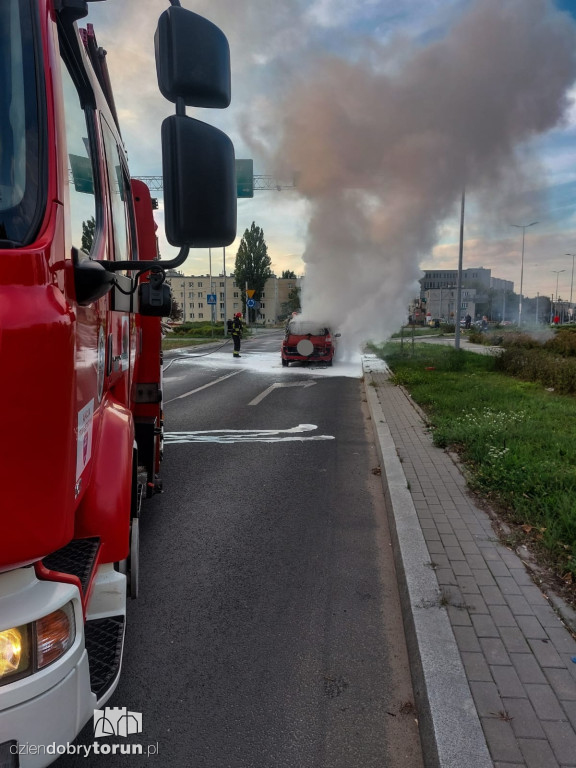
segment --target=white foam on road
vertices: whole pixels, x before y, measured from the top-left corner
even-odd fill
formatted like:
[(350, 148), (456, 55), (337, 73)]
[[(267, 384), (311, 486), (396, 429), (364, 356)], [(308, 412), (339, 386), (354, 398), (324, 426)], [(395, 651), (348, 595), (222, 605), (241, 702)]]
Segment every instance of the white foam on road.
[(361, 358), (361, 363), (365, 372), (370, 373), (389, 373), (390, 369), (385, 361), (373, 354), (364, 354)]
[(279, 352), (250, 352), (248, 345), (247, 350), (242, 350), (240, 358), (234, 358), (230, 352), (216, 351), (212, 354), (188, 352), (182, 351), (175, 357), (166, 361), (164, 369), (164, 380), (174, 381), (182, 377), (183, 369), (191, 365), (197, 366), (214, 371), (229, 370), (233, 367), (253, 372), (287, 378), (304, 375), (322, 378), (338, 377), (361, 378), (363, 374), (362, 365), (363, 356), (359, 353), (345, 360), (335, 358), (332, 366), (316, 363), (305, 364), (293, 363), (286, 367), (282, 366), (281, 358)]

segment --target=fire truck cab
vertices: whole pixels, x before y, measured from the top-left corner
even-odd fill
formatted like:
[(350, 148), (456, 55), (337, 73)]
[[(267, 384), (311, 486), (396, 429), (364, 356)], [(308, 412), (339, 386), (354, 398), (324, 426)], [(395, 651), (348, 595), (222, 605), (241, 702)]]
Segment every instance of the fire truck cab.
[[(166, 237), (180, 252), (170, 261), (158, 257), (152, 199), (146, 185), (130, 177), (106, 65), (106, 52), (99, 48), (92, 27), (78, 28), (90, 0), (1, 0), (0, 7), (0, 393), (3, 410), (0, 429), (0, 462), (5, 480), (0, 509), (0, 766), (46, 766), (61, 754), (45, 747), (70, 743), (117, 686), (122, 659), (127, 596), (138, 592), (138, 523), (142, 499), (161, 489), (159, 474), (162, 449), (161, 317), (170, 313), (171, 297), (163, 272), (184, 262), (190, 248), (229, 245), (236, 235), (236, 196), (233, 146), (224, 133), (186, 115), (186, 106), (226, 107), (230, 99), (229, 48), (220, 29), (171, 0), (159, 20), (154, 42), (159, 89), (176, 109), (161, 125)], [(32, 755), (22, 745), (36, 745)]]

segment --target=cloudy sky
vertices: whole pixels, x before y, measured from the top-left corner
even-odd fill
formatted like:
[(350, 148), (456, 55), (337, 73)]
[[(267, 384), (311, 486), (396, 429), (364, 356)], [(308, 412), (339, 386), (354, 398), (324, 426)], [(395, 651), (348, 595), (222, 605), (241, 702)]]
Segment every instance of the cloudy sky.
[[(559, 269), (559, 296), (570, 298), (573, 259), (576, 243), (576, 0), (282, 0), (182, 0), (182, 5), (205, 16), (222, 28), (231, 45), (233, 101), (227, 110), (187, 110), (189, 114), (217, 125), (232, 137), (238, 158), (253, 158), (255, 173), (272, 174), (282, 183), (298, 173), (297, 190), (256, 192), (253, 200), (238, 200), (238, 236), (254, 221), (263, 228), (276, 274), (287, 268), (307, 276), (305, 300), (313, 313), (355, 324), (358, 336), (379, 335), (394, 326), (413, 294), (421, 268), (457, 268), (460, 194), (466, 188), (464, 267), (491, 267), (493, 276), (512, 280), (519, 291), (522, 232), (511, 225), (539, 222), (525, 231), (524, 295), (553, 294)], [(111, 0), (90, 4), (90, 16), (99, 44), (108, 50), (108, 62), (133, 176), (161, 174), (160, 123), (173, 109), (158, 93), (153, 56), (153, 38), (158, 17), (169, 0)], [(208, 252), (196, 250), (185, 268), (187, 273), (207, 273)], [(227, 266), (230, 271), (239, 241), (227, 249)], [(213, 253), (213, 272), (220, 268), (222, 255)], [(173, 256), (170, 247), (162, 243), (163, 256)]]

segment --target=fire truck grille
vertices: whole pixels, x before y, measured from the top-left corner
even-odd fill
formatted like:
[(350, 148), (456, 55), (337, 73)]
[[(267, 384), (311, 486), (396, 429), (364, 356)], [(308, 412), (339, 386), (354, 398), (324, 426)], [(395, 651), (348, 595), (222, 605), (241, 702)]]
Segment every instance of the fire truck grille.
[(91, 688), (99, 701), (114, 682), (120, 671), (124, 632), (124, 616), (114, 616), (103, 619), (90, 620), (85, 623), (85, 642), (89, 660)]
[(79, 578), (84, 593), (85, 593), (91, 576), (99, 546), (99, 541), (96, 537), (87, 539), (78, 539), (72, 541), (64, 547), (44, 558), (42, 562), (46, 568), (56, 572), (71, 574)]

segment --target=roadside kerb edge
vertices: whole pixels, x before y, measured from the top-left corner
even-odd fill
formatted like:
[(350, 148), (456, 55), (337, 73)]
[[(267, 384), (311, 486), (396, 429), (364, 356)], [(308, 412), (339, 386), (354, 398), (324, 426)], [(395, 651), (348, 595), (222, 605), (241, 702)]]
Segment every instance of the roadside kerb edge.
[(364, 386), (373, 426), (377, 450), (381, 465), (381, 478), (391, 525), (395, 561), (414, 690), (419, 717), (419, 724), (425, 764), (429, 768), (461, 768), (468, 765), (477, 768), (493, 768), (492, 762), (447, 612), (441, 604), (442, 595), (435, 573), (431, 566), (429, 554), (403, 469), (381, 407), (371, 374), (371, 357), (363, 356)]

